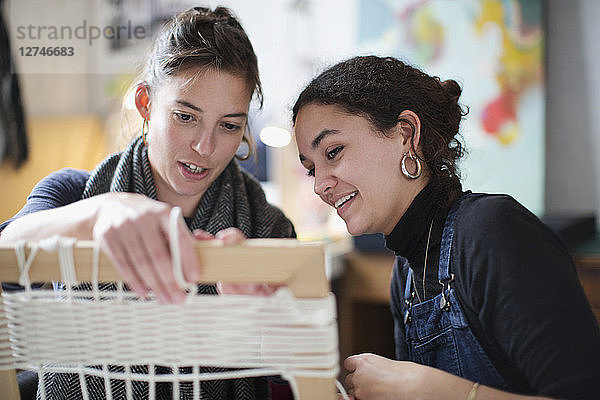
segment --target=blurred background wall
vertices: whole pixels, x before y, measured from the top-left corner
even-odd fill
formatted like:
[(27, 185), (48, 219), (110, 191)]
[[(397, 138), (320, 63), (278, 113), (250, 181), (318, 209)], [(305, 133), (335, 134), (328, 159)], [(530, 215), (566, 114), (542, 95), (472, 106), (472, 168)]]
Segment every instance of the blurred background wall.
[(600, 37), (600, 2), (592, 0), (581, 0), (565, 2), (558, 0), (547, 0), (547, 14), (546, 33), (547, 37), (546, 120), (546, 154), (545, 203), (547, 212), (557, 212), (561, 213), (591, 211), (597, 215), (600, 208), (600, 101), (600, 48), (596, 38)]
[[(28, 163), (17, 170), (6, 160), (0, 167), (0, 219), (5, 220), (20, 208), (33, 185), (50, 171), (63, 167), (91, 168), (108, 153), (119, 148), (128, 132), (135, 132), (141, 124), (134, 112), (124, 119), (122, 101), (148, 46), (154, 29), (162, 18), (198, 2), (181, 1), (97, 0), (10, 0), (3, 4), (4, 20), (8, 28), (25, 111), (31, 152)], [(541, 83), (534, 93), (542, 99), (532, 113), (521, 116), (525, 135), (536, 129), (540, 130), (532, 144), (524, 143), (517, 156), (504, 159), (484, 177), (477, 177), (477, 170), (466, 161), (463, 169), (470, 189), (511, 192), (510, 188), (487, 186), (488, 178), (502, 177), (504, 182), (531, 188), (539, 200), (518, 192), (510, 193), (537, 213), (596, 213), (600, 206), (600, 168), (597, 153), (600, 148), (600, 86), (598, 49), (600, 2), (593, 0), (539, 0), (541, 36), (540, 49)], [(395, 43), (392, 53), (416, 64), (424, 61), (399, 40), (409, 30), (400, 24), (406, 16), (399, 11), (419, 9), (434, 1), (336, 0), (231, 0), (200, 2), (213, 7), (218, 4), (230, 6), (240, 18), (252, 41), (258, 56), (265, 94), (264, 109), (253, 116), (252, 125), (257, 134), (264, 126), (275, 126), (289, 130), (290, 108), (299, 91), (310, 78), (331, 63), (353, 55), (374, 52), (385, 55), (387, 43)], [(279, 203), (308, 237), (325, 225), (340, 231), (340, 222), (312, 195), (311, 184), (298, 164), (293, 143), (283, 148), (263, 148), (267, 172), (262, 179), (274, 202)], [(74, 57), (27, 57), (21, 54), (21, 46), (43, 45), (41, 40), (18, 28), (31, 26), (81, 26), (85, 22), (86, 28), (122, 25), (144, 26), (143, 39), (114, 40), (81, 38), (54, 40), (52, 45), (74, 47)], [(438, 18), (439, 24), (432, 27), (446, 30), (446, 35), (430, 38), (431, 28), (421, 32), (427, 44), (437, 42), (450, 53), (461, 44), (455, 33), (464, 31), (459, 23)], [(485, 7), (491, 7), (490, 15), (500, 6), (507, 11), (505, 25), (510, 27), (509, 11), (521, 3), (514, 1), (490, 0), (463, 0), (444, 3), (479, 12)], [(447, 64), (434, 62), (428, 71), (459, 80), (467, 88), (476, 79), (470, 72), (448, 70)], [(381, 42), (369, 41), (367, 26), (390, 26), (395, 29), (378, 31)], [(476, 120), (477, 110), (485, 107), (469, 95), (472, 112), (467, 119)], [(502, 34), (495, 28), (483, 32), (497, 43)], [(471, 138), (466, 124), (467, 147), (479, 147)], [(396, 11), (388, 21), (384, 17), (386, 10)], [(539, 120), (531, 129), (526, 123)], [(419, 15), (421, 27), (428, 24)], [(390, 32), (395, 32), (398, 38), (389, 38)]]

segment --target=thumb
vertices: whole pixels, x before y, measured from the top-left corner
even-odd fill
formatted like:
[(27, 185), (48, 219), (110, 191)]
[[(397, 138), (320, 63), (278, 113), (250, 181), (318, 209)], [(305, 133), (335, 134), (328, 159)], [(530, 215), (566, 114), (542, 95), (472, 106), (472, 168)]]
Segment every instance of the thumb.
[(361, 357), (360, 353), (359, 355), (353, 355), (346, 358), (344, 362), (344, 367), (347, 371), (352, 372), (357, 369), (357, 364), (359, 361)]

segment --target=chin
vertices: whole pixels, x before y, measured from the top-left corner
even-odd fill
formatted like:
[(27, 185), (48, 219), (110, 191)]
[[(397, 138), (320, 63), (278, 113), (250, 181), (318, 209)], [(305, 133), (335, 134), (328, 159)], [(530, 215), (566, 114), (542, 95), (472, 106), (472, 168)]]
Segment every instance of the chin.
[(182, 182), (174, 182), (174, 186), (173, 186), (178, 193), (185, 196), (193, 196), (204, 192), (209, 187), (211, 182), (210, 183), (206, 182), (192, 182), (184, 181)]
[(367, 233), (364, 228), (347, 224), (346, 223), (347, 230), (349, 234), (353, 236), (357, 236), (362, 235)]

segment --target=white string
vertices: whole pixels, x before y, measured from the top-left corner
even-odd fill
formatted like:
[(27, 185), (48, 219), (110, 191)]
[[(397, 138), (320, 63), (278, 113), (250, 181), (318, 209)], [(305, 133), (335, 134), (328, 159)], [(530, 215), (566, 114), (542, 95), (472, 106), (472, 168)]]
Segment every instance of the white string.
[(179, 232), (178, 225), (182, 219), (182, 211), (180, 207), (172, 207), (169, 217), (169, 241), (172, 265), (174, 276), (176, 281), (181, 288), (188, 290), (191, 294), (195, 288), (195, 283), (190, 283), (185, 280), (182, 267), (178, 233)]
[(130, 366), (131, 365), (127, 364), (125, 366), (125, 373), (123, 374), (125, 378), (126, 390), (126, 397), (127, 399), (131, 399), (133, 398), (132, 385), (132, 375), (131, 371)]
[(156, 384), (155, 373), (155, 366), (154, 364), (150, 364), (148, 365), (149, 385), (149, 399), (154, 399), (155, 397), (155, 393), (156, 387), (155, 382)]
[[(193, 381), (193, 399), (195, 400), (199, 400), (200, 398), (200, 380), (196, 377)], [(199, 373), (199, 367), (198, 365), (194, 365), (193, 370), (193, 374), (197, 376)]]
[(17, 260), (18, 267), (20, 272), (19, 280), (19, 284), (25, 288), (27, 292), (31, 292), (31, 284), (29, 276), (29, 271), (32, 263), (38, 251), (38, 245), (33, 245), (30, 252), (29, 257), (25, 258), (25, 252), (26, 240), (21, 240), (17, 242), (15, 248), (15, 252)]
[(100, 249), (99, 242), (94, 242), (93, 252), (92, 271), (92, 278), (91, 283), (95, 301), (100, 301), (100, 293), (98, 277), (99, 277), (99, 265)]
[(173, 400), (179, 400), (179, 392), (180, 388), (179, 383), (180, 382), (179, 377), (180, 372), (179, 368), (174, 367), (172, 371), (173, 378), (172, 385), (172, 390)]
[(78, 369), (79, 380), (83, 398), (83, 400), (89, 400), (89, 394), (87, 389), (87, 385), (85, 380), (84, 369), (85, 368), (83, 365), (79, 364)]
[[(110, 379), (126, 380), (127, 391), (131, 392), (131, 381), (148, 381), (150, 391), (154, 393), (154, 382), (173, 382), (174, 393), (179, 390), (178, 381), (193, 381), (194, 398), (200, 398), (200, 381), (278, 375), (289, 381), (292, 392), (297, 396), (298, 390), (294, 377), (335, 378), (338, 372), (338, 350), (334, 295), (320, 299), (296, 299), (286, 287), (267, 297), (236, 295), (215, 296), (193, 294), (184, 305), (161, 305), (151, 296), (149, 300), (140, 299), (132, 292), (122, 290), (122, 282), (118, 283), (119, 290), (99, 292), (98, 283), (98, 266), (95, 252), (91, 290), (78, 289), (57, 298), (55, 292), (43, 289), (26, 292), (5, 293), (3, 302), (10, 328), (12, 354), (0, 353), (0, 370), (10, 368), (37, 369), (41, 378), (48, 372), (70, 372), (79, 374), (84, 387), (86, 375), (103, 376), (107, 398), (111, 398)], [(73, 242), (57, 241), (62, 278), (68, 288), (76, 282), (73, 261)], [(28, 279), (28, 270), (35, 256), (33, 248), (29, 258), (17, 256), (22, 279)], [(185, 288), (190, 286), (183, 277), (178, 246), (173, 246), (172, 251), (175, 270)], [(242, 369), (222, 372), (207, 373), (199, 371), (199, 365)], [(155, 375), (155, 366), (173, 367), (173, 375)], [(129, 365), (149, 365), (148, 374), (132, 373)], [(171, 213), (171, 233), (176, 232), (176, 224), (180, 214), (176, 211)], [(125, 372), (111, 371), (107, 365), (125, 365)], [(192, 367), (192, 374), (179, 374), (179, 367)], [(344, 399), (348, 398), (342, 386), (336, 382)], [(170, 236), (174, 244), (178, 244), (176, 236)], [(6, 363), (6, 357), (14, 359), (14, 363)], [(98, 364), (101, 368), (85, 367)]]
[(71, 287), (77, 284), (77, 280), (73, 252), (73, 247), (75, 243), (75, 239), (73, 238), (56, 237), (56, 241), (54, 245), (58, 249), (59, 259), (59, 264), (61, 271), (61, 279), (63, 283), (67, 285), (67, 287)]
[[(106, 397), (107, 395), (107, 400), (112, 400), (112, 388), (110, 384), (110, 380), (108, 378), (108, 366), (105, 362), (102, 365), (103, 374), (102, 375), (104, 379), (103, 380), (105, 389)], [(151, 399), (155, 397), (149, 397)]]
[[(70, 303), (48, 301), (54, 298), (54, 292), (40, 289), (33, 292), (30, 299), (21, 292), (5, 293), (5, 305), (9, 319), (24, 314), (28, 316), (14, 325), (11, 332), (20, 336), (25, 344), (35, 344), (39, 349), (39, 358), (44, 361), (75, 362), (84, 356), (84, 362), (96, 365), (100, 362), (114, 363), (125, 362), (131, 358), (137, 363), (150, 363), (157, 357), (164, 359), (166, 363), (176, 360), (192, 365), (204, 359), (212, 365), (218, 366), (222, 361), (234, 367), (262, 366), (268, 361), (284, 364), (293, 369), (308, 369), (323, 362), (331, 364), (330, 353), (336, 353), (337, 339), (331, 309), (335, 306), (333, 297), (322, 299), (302, 299), (291, 302), (284, 288), (275, 295), (265, 298), (253, 296), (195, 296), (183, 305), (159, 305), (153, 301), (141, 301), (128, 292), (104, 292), (100, 302), (94, 301), (95, 296), (91, 291), (77, 290)], [(120, 322), (127, 326), (107, 332), (107, 314), (115, 324)], [(156, 344), (139, 339), (139, 331), (149, 335)], [(118, 355), (112, 348), (118, 342), (127, 342)], [(37, 333), (46, 324), (50, 325), (43, 336)], [(184, 326), (195, 335), (186, 334), (180, 327)], [(294, 352), (305, 354), (292, 356)], [(81, 346), (72, 346), (80, 341)], [(60, 320), (61, 324), (51, 323)], [(51, 345), (55, 339), (58, 343)]]
[(46, 400), (46, 393), (45, 384), (44, 369), (42, 365), (41, 364), (37, 366), (38, 380), (38, 391), (40, 395), (40, 399), (42, 400)]
[[(61, 270), (61, 280), (66, 285), (67, 299), (72, 299), (73, 295), (72, 290), (73, 286), (77, 284), (76, 272), (73, 254), (73, 247), (75, 243), (75, 239), (55, 236), (51, 238), (48, 243), (43, 243), (39, 246), (49, 251), (58, 249), (60, 272)], [(85, 390), (84, 393), (84, 400), (88, 400), (85, 397)]]
[(346, 391), (342, 384), (336, 378), (335, 382), (336, 386), (338, 389), (341, 395), (344, 400), (350, 400), (349, 396)]

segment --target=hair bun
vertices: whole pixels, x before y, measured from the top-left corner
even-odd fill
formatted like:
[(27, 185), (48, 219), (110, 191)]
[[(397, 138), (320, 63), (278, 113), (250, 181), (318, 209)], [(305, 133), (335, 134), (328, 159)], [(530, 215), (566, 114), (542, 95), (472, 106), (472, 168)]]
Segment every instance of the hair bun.
[(440, 82), (440, 84), (447, 97), (450, 102), (458, 103), (459, 98), (462, 92), (462, 88), (460, 86), (456, 81), (452, 79), (448, 79)]

